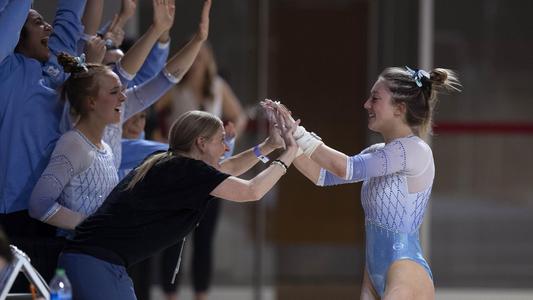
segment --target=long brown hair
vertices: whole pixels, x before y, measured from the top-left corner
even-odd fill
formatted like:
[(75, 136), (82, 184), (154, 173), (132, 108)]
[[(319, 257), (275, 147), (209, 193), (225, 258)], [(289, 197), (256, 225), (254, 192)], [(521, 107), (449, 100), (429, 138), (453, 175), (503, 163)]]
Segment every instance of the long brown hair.
[(393, 67), (385, 69), (378, 77), (383, 80), (391, 93), (394, 103), (405, 103), (406, 107), (406, 118), (407, 124), (413, 128), (418, 134), (424, 136), (431, 133), (433, 116), (433, 112), (437, 102), (437, 95), (443, 91), (460, 91), (460, 83), (455, 73), (450, 69), (437, 68), (428, 73), (430, 78), (422, 76), (417, 80), (413, 75), (413, 70), (402, 68)]
[(217, 117), (209, 113), (201, 111), (190, 111), (183, 114), (175, 121), (171, 127), (169, 135), (169, 151), (154, 155), (148, 159), (142, 164), (135, 169), (135, 174), (125, 190), (130, 190), (140, 181), (145, 177), (148, 172), (156, 163), (165, 158), (176, 155), (183, 156), (189, 154), (192, 150), (197, 138), (201, 137), (212, 138), (223, 125), (222, 121)]

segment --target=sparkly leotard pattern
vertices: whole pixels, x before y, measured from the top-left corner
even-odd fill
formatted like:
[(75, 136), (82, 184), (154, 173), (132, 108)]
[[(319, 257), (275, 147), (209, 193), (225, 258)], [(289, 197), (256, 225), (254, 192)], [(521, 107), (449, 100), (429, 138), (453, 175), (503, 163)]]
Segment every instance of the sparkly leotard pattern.
[(424, 141), (414, 135), (394, 140), (387, 144), (376, 144), (366, 149), (358, 155), (349, 157), (347, 165), (347, 175), (345, 179), (340, 178), (322, 168), (317, 184), (324, 186), (363, 181), (361, 197), (365, 215), (366, 245), (366, 267), (372, 283), (379, 295), (383, 296), (385, 289), (387, 272), (392, 263), (398, 260), (406, 259), (411, 260), (421, 265), (432, 278), (432, 273), (422, 253), (419, 240), (419, 230), (431, 192), (434, 175), (434, 164), (431, 149)]
[[(99, 148), (92, 143), (79, 131), (75, 129), (64, 134), (57, 143), (48, 166), (44, 171), (35, 187), (30, 200), (30, 213), (44, 222), (55, 214), (62, 206), (86, 216), (93, 214), (101, 205), (111, 191), (118, 183), (118, 177), (113, 154), (110, 146), (102, 142), (103, 147)], [(72, 231), (58, 228), (58, 235), (69, 237), (74, 233)]]

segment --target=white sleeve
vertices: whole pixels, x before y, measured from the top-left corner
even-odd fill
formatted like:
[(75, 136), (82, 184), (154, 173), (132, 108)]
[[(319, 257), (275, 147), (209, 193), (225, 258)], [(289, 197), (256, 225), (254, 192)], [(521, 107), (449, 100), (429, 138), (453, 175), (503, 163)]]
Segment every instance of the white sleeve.
[(146, 109), (158, 100), (173, 86), (181, 79), (174, 76), (163, 69), (159, 74), (149, 80), (142, 83), (141, 85), (128, 88), (126, 92), (127, 98), (125, 104), (125, 110), (123, 118), (121, 121), (123, 123), (137, 113)]
[(73, 176), (80, 173), (88, 168), (94, 158), (94, 152), (90, 151), (90, 147), (76, 131), (70, 131), (62, 135), (58, 141), (49, 161), (48, 165), (40, 177), (32, 192), (29, 202), (29, 213), (31, 217), (38, 219), (44, 222), (54, 215), (62, 207), (57, 201), (66, 185), (67, 185)]
[(386, 145), (380, 144), (370, 147), (359, 154), (348, 158), (347, 167), (346, 178), (339, 178), (325, 170), (322, 170), (317, 184), (322, 185), (333, 185), (360, 181), (375, 177), (385, 176), (390, 174), (399, 173), (408, 177), (416, 177), (422, 174), (431, 165), (432, 159), (432, 155), (429, 146), (420, 139), (416, 137), (410, 137), (396, 140)]
[(320, 173), (318, 179), (316, 183), (319, 186), (331, 186), (336, 185), (353, 183), (358, 182), (365, 179), (360, 176), (354, 176), (353, 172), (354, 168), (359, 172), (362, 172), (364, 165), (354, 166), (354, 160), (359, 162), (363, 154), (370, 153), (384, 147), (384, 143), (380, 144), (375, 144), (367, 148), (362, 151), (357, 155), (353, 156), (347, 158), (346, 171), (347, 177), (343, 178), (339, 177), (323, 168), (321, 168)]
[(356, 178), (365, 179), (399, 173), (408, 177), (420, 175), (427, 167), (431, 160), (431, 151), (428, 145), (420, 139), (416, 137), (409, 137), (395, 140), (381, 148), (374, 151), (350, 157), (347, 178)]

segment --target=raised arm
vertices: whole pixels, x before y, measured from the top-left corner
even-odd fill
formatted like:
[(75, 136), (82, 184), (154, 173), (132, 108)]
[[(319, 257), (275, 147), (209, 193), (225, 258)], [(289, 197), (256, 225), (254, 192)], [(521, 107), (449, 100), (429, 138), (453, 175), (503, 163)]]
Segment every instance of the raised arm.
[[(337, 176), (342, 178), (346, 178), (346, 173), (348, 161), (348, 156), (343, 153), (332, 148), (324, 144), (320, 138), (316, 134), (309, 132), (302, 126), (298, 126), (294, 135), (296, 141), (303, 153), (314, 161), (323, 168), (328, 170)], [(273, 107), (278, 110), (280, 114), (284, 116), (286, 122), (291, 123), (297, 122), (292, 118), (291, 113), (284, 105), (269, 100), (265, 102), (268, 106)]]
[(53, 25), (54, 31), (49, 40), (49, 49), (56, 55), (61, 52), (65, 52), (75, 56), (77, 52), (77, 44), (83, 32), (83, 26), (81, 22), (82, 15), (86, 4), (86, 0), (60, 0), (58, 3), (58, 7)]
[[(220, 171), (229, 174), (233, 176), (240, 176), (246, 172), (259, 162), (258, 158), (254, 152), (254, 147), (249, 149), (231, 157), (230, 157), (222, 162), (221, 163)], [(256, 146), (259, 150), (261, 154), (265, 156), (269, 154), (277, 148), (272, 143), (269, 137), (265, 141)]]
[(137, 4), (137, 0), (122, 0), (121, 10), (119, 14), (115, 14), (111, 22), (109, 22), (102, 28), (99, 31), (103, 36), (104, 41), (106, 41), (108, 47), (120, 47), (124, 39), (125, 34), (124, 29), (125, 25), (130, 18), (135, 14)]
[(321, 170), (321, 167), (305, 155), (300, 155), (295, 158), (295, 159), (293, 163), (300, 173), (304, 175), (307, 178), (314, 184), (316, 185), (318, 182)]
[(89, 0), (87, 3), (82, 19), (82, 23), (84, 26), (84, 31), (85, 35), (90, 36), (95, 36), (99, 27), (101, 23), (103, 11), (104, 1), (102, 0)]
[(134, 74), (138, 72), (154, 45), (165, 31), (169, 30), (174, 21), (175, 6), (167, 3), (167, 1), (157, 0), (153, 0), (154, 15), (153, 19), (153, 23), (138, 41), (127, 52), (121, 62), (121, 66), (127, 73)]
[(341, 178), (347, 178), (347, 173), (348, 157), (347, 155), (328, 146), (324, 144), (320, 144), (312, 154), (310, 158), (320, 166), (325, 169), (328, 170), (337, 176)]
[(142, 84), (141, 86), (128, 89), (124, 121), (134, 114), (148, 107), (156, 101), (176, 83), (177, 83), (190, 68), (208, 35), (209, 19), (209, 13), (211, 5), (211, 0), (205, 0), (200, 23), (198, 31), (192, 39), (177, 53), (171, 58), (159, 75)]
[(105, 56), (106, 51), (105, 42), (98, 36), (93, 36), (87, 41), (85, 41), (85, 50), (84, 52), (86, 56), (86, 62), (91, 63), (96, 63), (101, 64)]
[(0, 0), (0, 27), (4, 31), (0, 35), (0, 63), (4, 61), (4, 59), (13, 53), (15, 48), (18, 43), (20, 36), (20, 32), (26, 21), (31, 5), (32, 0)]
[(240, 176), (246, 172), (261, 160), (257, 155), (258, 154), (266, 157), (266, 156), (276, 149), (283, 147), (284, 143), (280, 135), (279, 129), (275, 128), (275, 122), (273, 114), (267, 114), (269, 118), (269, 135), (265, 140), (265, 141), (254, 147), (231, 157), (223, 161), (220, 165), (220, 171), (235, 176)]
[(135, 13), (137, 5), (137, 0), (122, 0), (120, 13), (118, 14), (117, 19), (117, 27), (122, 28), (124, 28), (128, 20), (132, 18)]
[(255, 201), (261, 199), (277, 182), (286, 172), (293, 160), (297, 152), (298, 147), (293, 137), (295, 126), (286, 125), (281, 122), (280, 131), (287, 149), (281, 154), (279, 158), (271, 163), (269, 167), (250, 180), (245, 180), (232, 176), (229, 177), (216, 187), (211, 193), (211, 195), (227, 200), (240, 202), (251, 201)]
[[(296, 157), (293, 162), (298, 171), (306, 177), (313, 183), (316, 185), (320, 185), (321, 176), (323, 169), (315, 162), (305, 155), (303, 155), (303, 151), (299, 148)], [(285, 113), (284, 106), (267, 99), (261, 103), (266, 110), (266, 111), (271, 113), (278, 113), (282, 115), (287, 123), (291, 124), (295, 123), (294, 119), (290, 115), (290, 113)], [(279, 112), (276, 111), (279, 110)]]
[[(170, 45), (170, 39), (161, 39), (160, 37), (160, 41), (154, 45), (147, 58), (142, 66), (133, 79), (128, 85), (129, 88), (135, 85), (139, 85), (152, 78), (160, 72), (164, 67), (168, 58)], [(159, 42), (162, 40), (166, 40), (166, 42)]]
[(165, 92), (178, 82), (180, 78), (175, 78), (170, 74), (162, 70), (158, 75), (138, 86), (134, 86), (126, 90), (127, 99), (125, 103), (125, 110), (122, 122), (124, 122), (137, 113), (144, 110), (150, 106), (163, 96)]
[[(359, 154), (352, 156), (348, 156), (326, 145), (314, 135), (306, 131), (303, 127), (299, 127), (296, 131), (295, 138), (299, 146), (307, 156), (311, 158), (321, 168), (317, 184), (320, 185), (333, 185), (361, 181), (370, 178), (384, 176), (397, 173), (400, 173), (409, 177), (417, 177), (426, 172), (431, 165), (432, 161), (431, 149), (422, 140), (415, 136), (396, 139), (386, 144), (378, 144), (368, 148)], [(287, 122), (293, 122), (289, 111), (285, 108), (281, 106), (280, 110), (289, 121)], [(316, 176), (316, 168), (314, 168), (313, 175)]]
[(336, 175), (323, 168), (317, 163), (305, 155), (300, 155), (294, 160), (294, 164), (297, 169), (314, 184), (320, 186), (327, 186), (345, 184), (356, 182), (365, 179), (358, 177), (353, 177), (347, 180)]
[(189, 70), (207, 37), (209, 32), (209, 16), (211, 5), (211, 0), (204, 0), (201, 16), (201, 19), (198, 28), (198, 30), (191, 40), (176, 54), (167, 62), (165, 69), (176, 77), (181, 78)]

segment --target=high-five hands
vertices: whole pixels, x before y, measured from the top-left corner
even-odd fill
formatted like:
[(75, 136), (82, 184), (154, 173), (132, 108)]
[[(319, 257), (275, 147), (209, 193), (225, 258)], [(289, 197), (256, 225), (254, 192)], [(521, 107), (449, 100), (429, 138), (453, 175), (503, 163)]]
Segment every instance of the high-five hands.
[(269, 135), (265, 143), (273, 149), (285, 148), (285, 144), (283, 139), (281, 136), (281, 132), (276, 123), (276, 113), (274, 108), (267, 105), (265, 101), (271, 101), (267, 99), (260, 103), (265, 110), (269, 124)]
[(261, 102), (262, 107), (266, 110), (269, 121), (270, 133), (269, 140), (277, 149), (282, 147), (287, 150), (290, 148), (299, 149), (294, 138), (294, 133), (298, 126), (301, 120), (294, 121), (287, 109), (281, 109), (280, 103), (268, 99)]
[(265, 100), (264, 105), (281, 116), (282, 116), (285, 126), (295, 127), (292, 131), (297, 144), (306, 156), (311, 157), (312, 153), (323, 143), (320, 137), (312, 132), (308, 132), (303, 126), (299, 126), (300, 120), (295, 121), (291, 114), (291, 111), (284, 105), (279, 102), (275, 102), (270, 100)]

